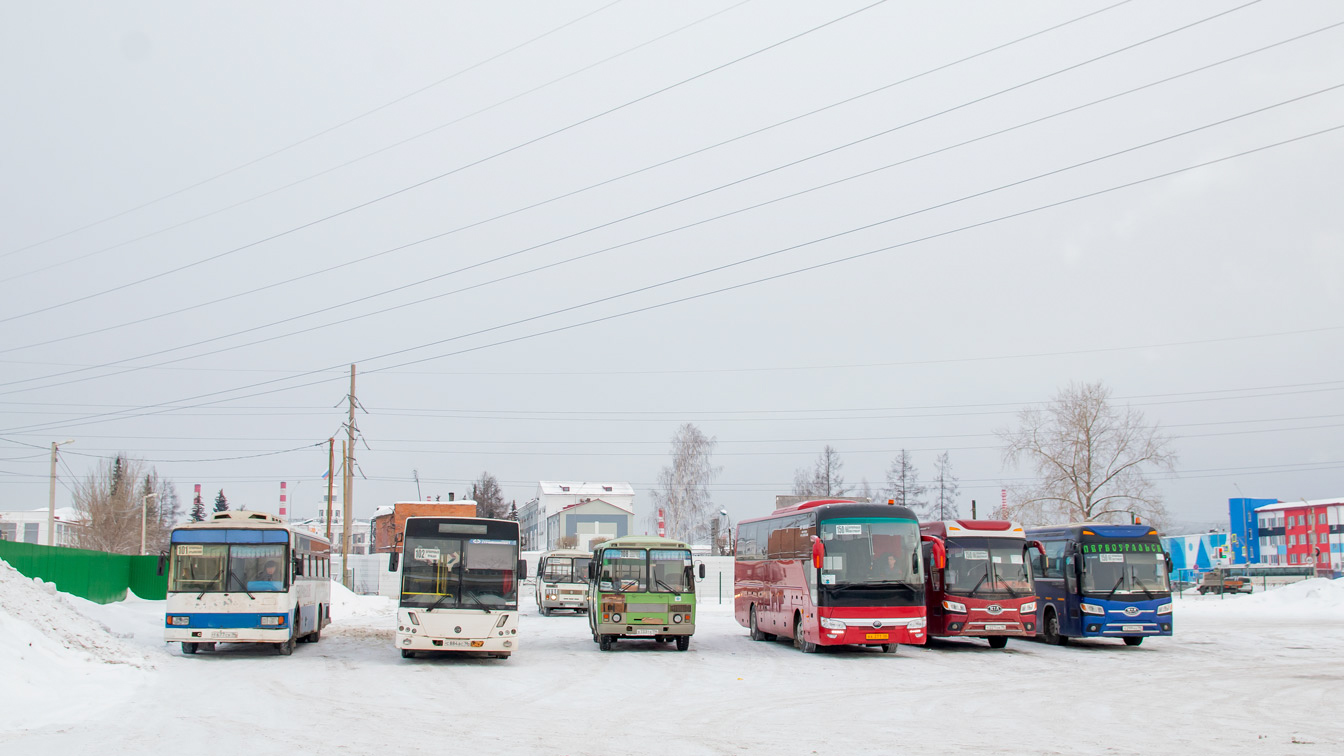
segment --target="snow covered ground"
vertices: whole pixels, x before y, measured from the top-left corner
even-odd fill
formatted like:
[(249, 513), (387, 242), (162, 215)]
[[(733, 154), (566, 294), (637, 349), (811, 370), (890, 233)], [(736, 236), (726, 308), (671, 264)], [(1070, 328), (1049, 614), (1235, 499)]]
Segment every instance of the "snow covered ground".
[[(1130, 648), (1113, 641), (1084, 642), (1061, 648), (1013, 640), (1005, 651), (992, 651), (982, 642), (936, 642), (888, 656), (860, 648), (804, 655), (783, 643), (751, 642), (726, 605), (706, 602), (689, 653), (651, 643), (623, 642), (610, 654), (597, 651), (580, 616), (541, 617), (527, 601), (522, 648), (507, 661), (456, 657), (403, 660), (392, 646), (393, 604), (389, 599), (355, 596), (337, 587), (331, 626), (317, 645), (300, 644), (290, 658), (245, 645), (187, 658), (161, 640), (163, 603), (133, 600), (106, 607), (46, 592), (43, 586), (0, 572), (0, 754), (93, 753), (291, 754), (319, 749), (324, 753), (790, 754), (922, 753), (1321, 754), (1344, 752), (1344, 725), (1331, 702), (1344, 690), (1344, 581), (1315, 580), (1251, 596), (1181, 597), (1176, 608), (1177, 636)], [(59, 635), (43, 622), (74, 628)]]

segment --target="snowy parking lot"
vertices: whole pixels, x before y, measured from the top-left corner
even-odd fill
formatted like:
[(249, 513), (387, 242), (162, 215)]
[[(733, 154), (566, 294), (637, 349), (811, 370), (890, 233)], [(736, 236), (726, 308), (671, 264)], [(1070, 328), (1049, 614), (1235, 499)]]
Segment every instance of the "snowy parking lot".
[[(525, 598), (523, 647), (509, 660), (455, 657), (403, 660), (392, 645), (394, 618), (391, 600), (337, 592), (332, 623), (318, 645), (301, 644), (290, 658), (241, 644), (189, 658), (162, 642), (163, 602), (132, 600), (105, 607), (55, 593), (0, 564), (0, 681), (0, 753), (212, 754), (373, 753), (743, 754), (950, 753), (1339, 753), (1344, 747), (1344, 726), (1330, 703), (1344, 685), (1344, 582), (1317, 580), (1253, 596), (1179, 598), (1176, 635), (1132, 648), (1110, 641), (1083, 642), (1060, 648), (1020, 640), (997, 652), (978, 641), (936, 642), (888, 656), (859, 647), (805, 655), (782, 642), (751, 642), (726, 606), (706, 599), (689, 652), (650, 643), (622, 642), (610, 654), (598, 651), (581, 616), (541, 617)], [(76, 626), (60, 635), (41, 623)]]

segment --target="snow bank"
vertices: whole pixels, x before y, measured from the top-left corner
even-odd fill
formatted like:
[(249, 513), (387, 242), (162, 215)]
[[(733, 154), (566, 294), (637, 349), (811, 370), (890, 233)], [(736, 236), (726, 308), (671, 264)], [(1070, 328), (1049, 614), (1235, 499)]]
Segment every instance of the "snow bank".
[(1344, 619), (1344, 579), (1311, 578), (1300, 582), (1248, 595), (1235, 595), (1183, 598), (1176, 603), (1177, 616), (1188, 613), (1212, 616), (1247, 618), (1262, 618), (1269, 622), (1277, 618), (1298, 619)]
[(103, 625), (79, 613), (71, 603), (74, 598), (58, 592), (53, 584), (25, 577), (6, 563), (0, 560), (0, 732), (9, 729), (26, 730), (69, 719), (72, 710), (88, 713), (114, 704), (143, 681), (143, 671), (154, 668), (146, 654), (134, 648)]
[(334, 624), (348, 618), (383, 617), (395, 614), (396, 603), (393, 599), (381, 596), (365, 596), (356, 594), (333, 580), (331, 588), (331, 615)]
[[(41, 648), (40, 653), (62, 657), (73, 660), (144, 667), (149, 665), (147, 657), (127, 644), (104, 625), (78, 612), (65, 595), (58, 592), (54, 584), (27, 578), (5, 562), (0, 562), (0, 620), (4, 621), (8, 632), (0, 636), (0, 655), (27, 654), (30, 649)], [(13, 643), (15, 637), (22, 638), (21, 645)]]

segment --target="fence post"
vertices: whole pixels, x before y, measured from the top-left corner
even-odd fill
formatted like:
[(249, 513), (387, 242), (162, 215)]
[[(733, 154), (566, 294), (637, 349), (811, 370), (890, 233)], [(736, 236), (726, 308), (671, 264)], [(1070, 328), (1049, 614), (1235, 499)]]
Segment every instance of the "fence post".
[(719, 603), (721, 606), (723, 597), (722, 586), (722, 571), (720, 570), (718, 574)]

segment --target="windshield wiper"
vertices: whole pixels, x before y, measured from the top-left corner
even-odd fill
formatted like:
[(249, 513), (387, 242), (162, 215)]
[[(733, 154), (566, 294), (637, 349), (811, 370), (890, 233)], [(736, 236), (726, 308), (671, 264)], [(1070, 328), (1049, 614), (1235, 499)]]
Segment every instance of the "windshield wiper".
[(1106, 596), (1106, 600), (1111, 600), (1113, 596), (1119, 588), (1125, 577), (1123, 571), (1118, 578), (1115, 584)]
[(451, 596), (451, 594), (441, 594), (437, 600), (425, 611), (428, 612), (432, 612), (436, 608), (445, 600)]
[(466, 595), (474, 601), (475, 601), (477, 605), (481, 607), (487, 614), (491, 613), (490, 608), (483, 602), (480, 599), (474, 592), (472, 592)]
[(677, 590), (673, 588), (659, 578), (655, 578), (656, 583), (664, 588), (669, 592), (675, 594), (681, 594), (687, 591)]
[(247, 590), (246, 583), (231, 570), (228, 570), (228, 577), (234, 579), (239, 583), (243, 590), (249, 597), (251, 599), (255, 600), (255, 598), (250, 591)]
[(972, 589), (967, 593), (967, 597), (973, 597), (980, 586), (984, 583), (988, 576), (988, 572), (982, 576)]
[(1143, 583), (1142, 579), (1135, 574), (1132, 579), (1150, 600), (1154, 598), (1153, 594), (1149, 591)]

